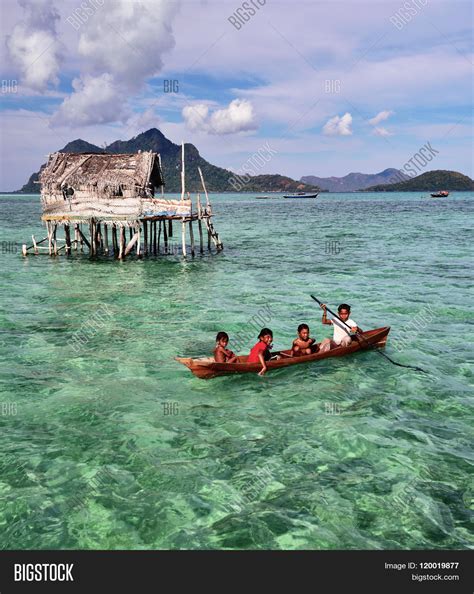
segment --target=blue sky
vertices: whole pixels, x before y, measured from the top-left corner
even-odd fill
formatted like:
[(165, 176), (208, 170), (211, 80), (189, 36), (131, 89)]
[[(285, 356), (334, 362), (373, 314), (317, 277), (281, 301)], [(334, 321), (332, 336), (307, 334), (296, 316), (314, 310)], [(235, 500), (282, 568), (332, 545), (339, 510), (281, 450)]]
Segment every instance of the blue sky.
[[(18, 189), (50, 153), (77, 137), (99, 145), (118, 139), (127, 139), (151, 127), (159, 127), (173, 142), (194, 142), (204, 158), (215, 164), (236, 171), (266, 143), (272, 147), (272, 157), (257, 173), (281, 173), (298, 179), (301, 175), (341, 176), (353, 171), (372, 173), (391, 167), (401, 167), (428, 141), (439, 152), (426, 169), (454, 169), (472, 177), (472, 3), (440, 0), (303, 2), (253, 0), (254, 14), (238, 28), (229, 21), (238, 9), (241, 15), (253, 4), (230, 1), (89, 0), (85, 2), (46, 0), (7, 0), (2, 3), (2, 152), (1, 191)], [(164, 93), (163, 80), (177, 80), (179, 93)]]

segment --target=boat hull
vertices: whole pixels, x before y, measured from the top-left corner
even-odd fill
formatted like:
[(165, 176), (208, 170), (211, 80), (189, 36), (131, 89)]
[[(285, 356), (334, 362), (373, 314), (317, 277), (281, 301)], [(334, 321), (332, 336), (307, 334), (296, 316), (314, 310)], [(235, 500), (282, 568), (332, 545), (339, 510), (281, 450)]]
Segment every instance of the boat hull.
[[(282, 353), (282, 357), (277, 360), (271, 360), (267, 362), (268, 371), (294, 365), (318, 361), (326, 358), (343, 356), (371, 348), (381, 348), (385, 346), (390, 329), (390, 327), (384, 327), (368, 331), (363, 333), (364, 340), (362, 339), (353, 340), (350, 346), (346, 347), (338, 347), (323, 353), (316, 353), (308, 355), (296, 357), (288, 357), (289, 351), (280, 351), (274, 354)], [(176, 357), (176, 360), (186, 366), (197, 377), (203, 379), (210, 379), (218, 376), (235, 374), (250, 373), (258, 373), (261, 368), (260, 363), (246, 363), (248, 356), (238, 356), (238, 362), (234, 363), (217, 363), (211, 358), (186, 358)]]
[(315, 199), (318, 195), (318, 193), (313, 193), (315, 194), (299, 195), (284, 195), (283, 198), (288, 199)]

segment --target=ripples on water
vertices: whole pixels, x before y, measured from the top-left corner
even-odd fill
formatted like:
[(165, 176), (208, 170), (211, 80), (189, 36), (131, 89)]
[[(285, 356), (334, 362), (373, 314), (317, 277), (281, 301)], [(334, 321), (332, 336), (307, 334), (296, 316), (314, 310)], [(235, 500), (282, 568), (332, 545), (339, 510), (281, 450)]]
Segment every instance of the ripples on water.
[[(183, 261), (177, 257), (140, 261), (90, 261), (86, 256), (54, 259), (2, 253), (1, 322), (0, 524), (2, 548), (309, 548), (313, 549), (464, 548), (473, 546), (473, 458), (471, 317), (468, 312), (472, 255), (469, 231), (472, 203), (467, 194), (454, 193), (445, 201), (423, 199), (418, 195), (322, 195), (315, 201), (257, 201), (248, 196), (215, 196), (216, 226), (224, 241), (225, 253)], [(401, 362), (426, 368), (427, 376), (394, 367), (373, 352), (278, 371), (261, 378), (256, 375), (199, 380), (173, 360), (176, 354), (202, 355), (212, 351), (214, 334), (223, 328), (232, 335), (249, 329), (249, 320), (264, 304), (271, 307), (276, 348), (289, 346), (299, 323), (307, 321), (318, 339), (329, 334), (308, 294), (313, 293), (334, 306), (345, 300), (353, 306), (353, 317), (364, 328), (392, 325), (386, 353)], [(1, 197), (2, 241), (26, 242), (32, 233), (42, 237), (38, 197)], [(82, 349), (73, 348), (72, 335), (106, 302), (111, 314)], [(399, 353), (394, 346), (405, 325), (428, 304), (435, 314)]]

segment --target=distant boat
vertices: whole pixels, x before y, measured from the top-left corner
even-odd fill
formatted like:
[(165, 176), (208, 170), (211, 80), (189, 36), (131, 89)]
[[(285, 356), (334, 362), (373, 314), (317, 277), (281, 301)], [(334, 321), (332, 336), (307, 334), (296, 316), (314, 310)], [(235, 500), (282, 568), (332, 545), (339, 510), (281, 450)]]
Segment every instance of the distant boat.
[(446, 197), (449, 195), (449, 191), (439, 191), (435, 193), (431, 193), (431, 197)]
[(257, 196), (256, 199), (261, 199), (259, 200), (267, 199), (271, 199), (272, 197), (265, 195), (263, 196)]
[(298, 192), (298, 193), (286, 195), (282, 196), (285, 198), (292, 199), (299, 199), (303, 198), (308, 199), (315, 198), (317, 197), (319, 193), (318, 192), (314, 193)]

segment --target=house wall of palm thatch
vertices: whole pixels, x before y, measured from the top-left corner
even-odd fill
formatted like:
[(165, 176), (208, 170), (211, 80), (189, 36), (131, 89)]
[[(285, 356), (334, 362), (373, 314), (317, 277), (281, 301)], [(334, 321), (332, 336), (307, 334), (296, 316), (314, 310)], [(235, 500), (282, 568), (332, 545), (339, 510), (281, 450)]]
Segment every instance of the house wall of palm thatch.
[(140, 219), (160, 217), (169, 218), (183, 218), (191, 215), (191, 200), (165, 200), (163, 196), (155, 197), (155, 191), (164, 186), (164, 180), (159, 155), (150, 151), (133, 154), (91, 154), (55, 153), (50, 156), (48, 162), (40, 175), (43, 220), (62, 224), (70, 222), (87, 223), (93, 218), (96, 222), (133, 224)]

